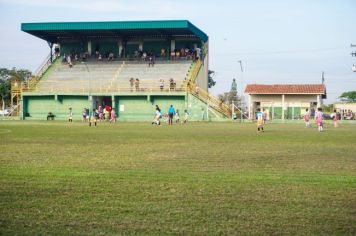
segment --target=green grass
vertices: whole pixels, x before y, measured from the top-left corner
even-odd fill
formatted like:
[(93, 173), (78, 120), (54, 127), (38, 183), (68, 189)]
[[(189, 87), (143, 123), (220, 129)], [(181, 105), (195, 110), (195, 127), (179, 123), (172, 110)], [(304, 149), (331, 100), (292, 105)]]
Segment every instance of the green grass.
[(0, 121), (0, 235), (66, 234), (85, 235), (131, 234), (148, 235), (324, 235), (356, 235), (356, 125), (342, 125), (337, 129), (327, 126), (324, 133), (318, 133), (316, 128), (305, 129), (302, 124), (268, 124), (265, 133), (257, 133), (255, 124), (219, 123), (190, 123), (186, 125), (163, 126), (159, 127), (144, 123), (131, 123), (101, 124), (97, 127), (89, 127), (82, 123), (18, 121)]

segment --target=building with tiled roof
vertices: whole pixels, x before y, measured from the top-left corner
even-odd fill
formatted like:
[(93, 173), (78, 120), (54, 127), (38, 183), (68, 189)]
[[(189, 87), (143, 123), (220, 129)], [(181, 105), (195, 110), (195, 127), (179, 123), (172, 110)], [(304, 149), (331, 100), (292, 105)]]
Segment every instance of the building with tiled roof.
[(326, 98), (326, 88), (324, 84), (275, 84), (271, 85), (257, 84), (248, 84), (245, 89), (245, 93), (249, 95), (249, 106), (248, 104), (250, 118), (253, 118), (252, 115), (257, 108), (265, 109), (267, 111), (269, 119), (299, 119), (306, 109), (312, 112), (322, 105), (322, 99)]

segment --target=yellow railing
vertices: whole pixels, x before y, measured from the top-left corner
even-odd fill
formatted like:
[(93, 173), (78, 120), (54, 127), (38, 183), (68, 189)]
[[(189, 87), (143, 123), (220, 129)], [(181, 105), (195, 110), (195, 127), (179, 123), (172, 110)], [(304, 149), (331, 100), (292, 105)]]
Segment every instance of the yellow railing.
[(32, 77), (25, 82), (23, 82), (23, 86), (22, 87), (23, 91), (32, 91), (36, 89), (36, 85), (37, 85), (39, 81), (39, 77), (33, 75)]
[(189, 86), (189, 92), (200, 99), (207, 103), (209, 106), (222, 113), (229, 117), (231, 116), (232, 112), (229, 106), (221, 101), (220, 99), (206, 91), (200, 88), (192, 86)]
[(37, 87), (36, 87), (41, 78), (50, 66), (54, 64), (58, 59), (56, 58), (55, 57), (53, 62), (50, 61), (50, 54), (41, 65), (35, 72), (31, 77), (31, 78), (24, 82), (23, 81), (22, 87), (22, 91), (32, 91), (37, 89)]
[(172, 93), (177, 92), (186, 92), (186, 87), (184, 86), (182, 81), (175, 85), (174, 87), (169, 84), (165, 84), (162, 88), (160, 83), (156, 81), (149, 81), (141, 80), (137, 88), (135, 85), (131, 86), (128, 80), (127, 82), (121, 81), (116, 84), (112, 84), (111, 80), (102, 80), (98, 80), (92, 81), (90, 83), (86, 80), (74, 81), (68, 81), (65, 83), (57, 81), (42, 81), (41, 86), (36, 89), (37, 92), (49, 92), (53, 93), (58, 92), (78, 92), (82, 93), (103, 92), (150, 92), (168, 92)]
[[(14, 116), (18, 116), (20, 113), (20, 104), (22, 89), (22, 83), (19, 81), (15, 80), (11, 82), (11, 115)], [(14, 110), (15, 108), (16, 106), (16, 110)]]
[(192, 65), (191, 69), (188, 74), (188, 79), (186, 85), (187, 91), (205, 102), (216, 110), (224, 114), (228, 117), (231, 116), (232, 112), (229, 106), (224, 103), (218, 98), (211, 94), (207, 91), (200, 88), (198, 86), (195, 82), (199, 72), (202, 65), (202, 61), (198, 60)]
[(187, 87), (192, 85), (195, 84), (195, 81), (197, 77), (199, 72), (202, 65), (202, 61), (201, 60), (197, 60), (197, 61), (193, 63), (188, 73), (187, 78), (185, 82)]

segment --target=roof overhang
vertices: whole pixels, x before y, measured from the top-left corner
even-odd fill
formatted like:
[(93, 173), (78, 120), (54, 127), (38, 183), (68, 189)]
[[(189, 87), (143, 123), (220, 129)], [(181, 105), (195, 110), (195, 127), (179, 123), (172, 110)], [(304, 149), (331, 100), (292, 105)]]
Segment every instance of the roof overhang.
[(245, 93), (252, 95), (307, 95), (322, 95), (322, 98), (326, 98), (326, 88), (324, 84), (276, 84), (272, 85), (256, 84), (248, 84), (245, 89)]
[(208, 36), (193, 24), (186, 20), (174, 20), (170, 21), (123, 21), (101, 22), (58, 22), (36, 23), (21, 23), (21, 30), (25, 32), (47, 41), (47, 42), (54, 43), (72, 39), (89, 39), (112, 38), (119, 38), (127, 40), (134, 38), (170, 38), (175, 39), (184, 38), (200, 40), (204, 42), (208, 41)]

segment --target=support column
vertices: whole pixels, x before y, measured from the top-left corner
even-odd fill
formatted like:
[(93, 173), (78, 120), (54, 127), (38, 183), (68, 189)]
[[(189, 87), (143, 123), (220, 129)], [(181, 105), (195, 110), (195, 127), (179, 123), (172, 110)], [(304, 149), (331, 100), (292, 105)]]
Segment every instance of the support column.
[(143, 40), (140, 40), (139, 45), (139, 50), (142, 51), (143, 51)]
[(273, 121), (274, 119), (274, 113), (275, 115), (274, 108), (274, 102), (272, 102), (272, 117), (271, 117)]
[(284, 113), (285, 109), (285, 96), (286, 95), (282, 94), (282, 120), (286, 119), (285, 118), (285, 111)]
[(53, 43), (47, 41), (48, 45), (50, 48), (50, 60), (52, 64), (53, 61), (52, 51)]
[(320, 95), (317, 95), (317, 108), (321, 107)]
[(87, 46), (87, 50), (89, 55), (90, 55), (91, 57), (92, 53), (91, 41), (88, 41)]
[(174, 51), (175, 49), (175, 40), (171, 40), (171, 51)]
[(123, 44), (122, 40), (119, 40), (118, 43), (118, 57), (122, 57), (124, 55), (120, 55), (122, 54)]
[[(20, 112), (20, 119), (23, 120), (25, 119), (25, 111), (24, 113), (25, 109), (24, 107), (24, 103), (23, 99), (24, 99), (22, 95), (21, 94), (20, 107), (21, 111)], [(18, 106), (17, 109), (19, 109)]]
[(116, 111), (116, 114), (118, 112), (116, 108), (115, 96), (113, 95), (111, 95), (112, 105), (112, 109), (113, 107)]
[(248, 108), (249, 119), (251, 120), (252, 119), (251, 108), (251, 96), (250, 93), (248, 99), (249, 97), (249, 102), (248, 105), (249, 103)]

